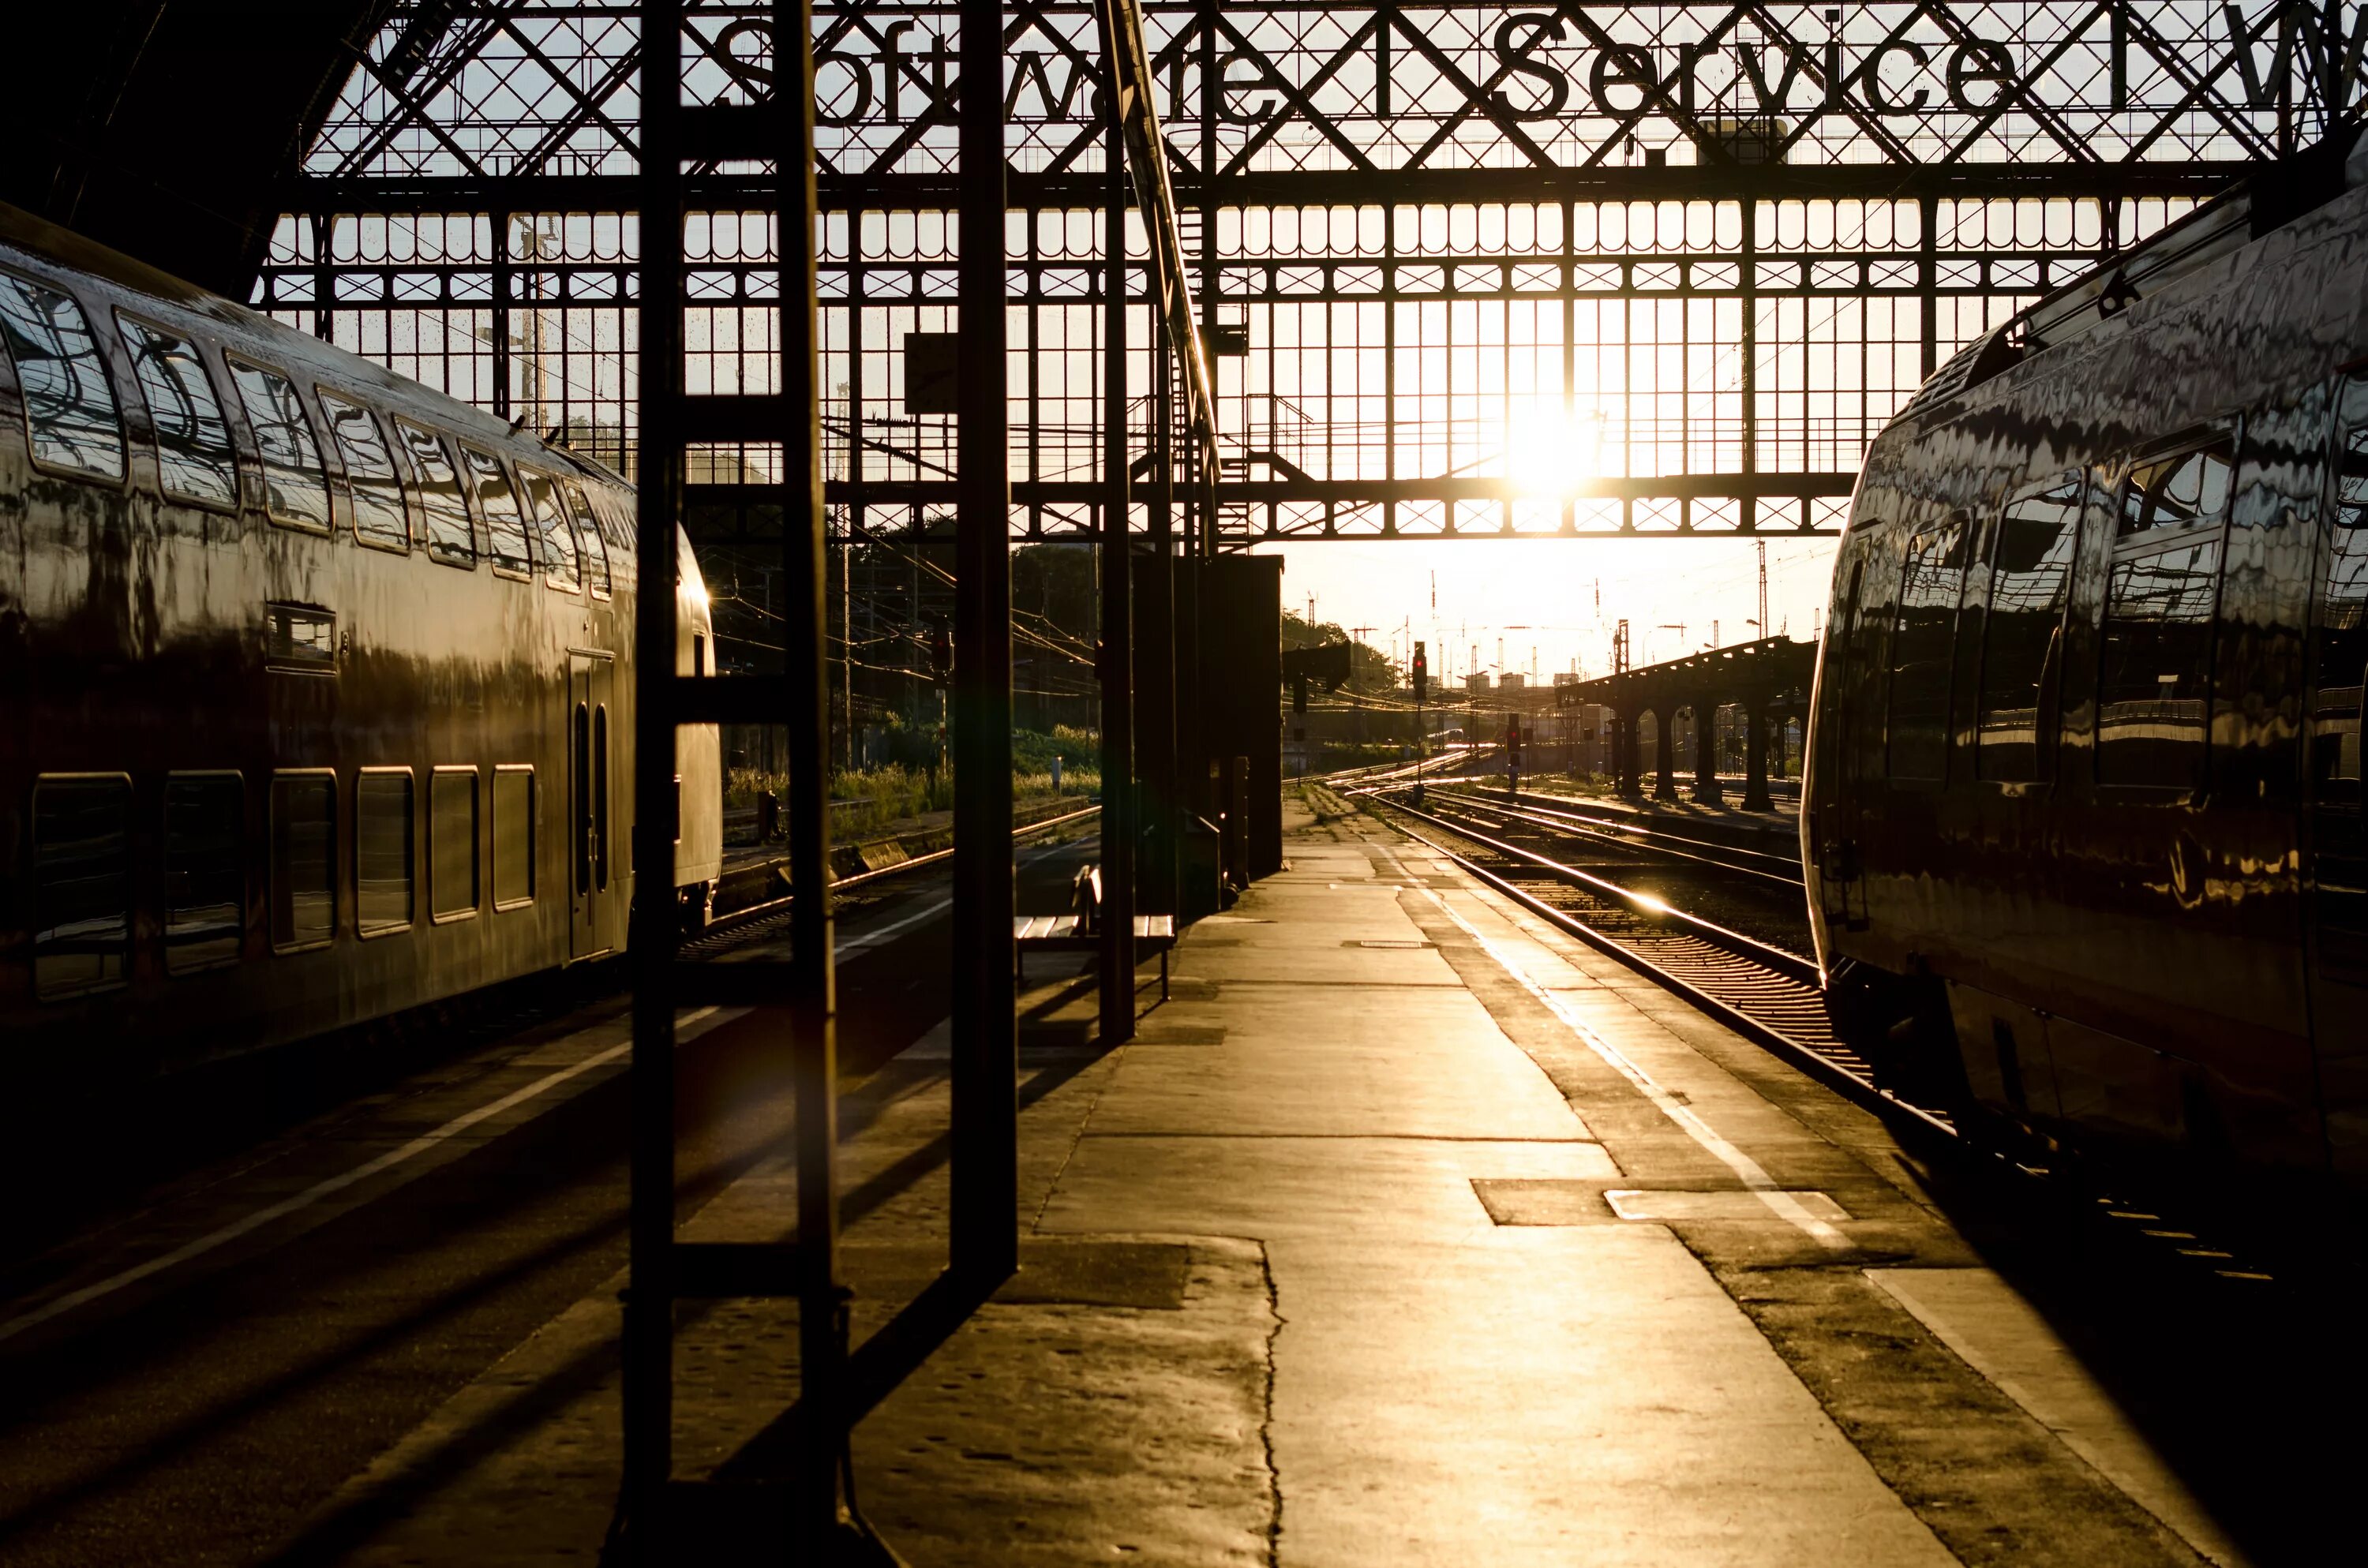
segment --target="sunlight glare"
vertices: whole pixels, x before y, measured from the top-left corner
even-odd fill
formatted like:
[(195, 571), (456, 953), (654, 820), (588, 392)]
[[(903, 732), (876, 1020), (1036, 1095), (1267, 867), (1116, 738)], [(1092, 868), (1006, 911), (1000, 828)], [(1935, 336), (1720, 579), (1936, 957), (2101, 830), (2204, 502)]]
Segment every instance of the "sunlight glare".
[(1603, 415), (1600, 409), (1588, 409), (1567, 414), (1558, 407), (1547, 406), (1515, 415), (1509, 426), (1507, 443), (1507, 476), (1517, 494), (1525, 497), (1562, 497), (1575, 493), (1600, 473), (1600, 459), (1603, 437)]

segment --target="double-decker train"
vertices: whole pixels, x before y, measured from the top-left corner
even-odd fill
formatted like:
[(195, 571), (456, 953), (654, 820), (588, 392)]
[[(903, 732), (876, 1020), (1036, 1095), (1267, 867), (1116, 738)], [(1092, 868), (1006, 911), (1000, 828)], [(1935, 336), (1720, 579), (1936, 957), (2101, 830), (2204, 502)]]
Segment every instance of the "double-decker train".
[(2329, 147), (2257, 177), (1985, 337), (1946, 363), (1872, 445), (1840, 548), (1813, 705), (1801, 834), (1816, 949), (1836, 1020), (1894, 1079), (1946, 1090), (1971, 1117), (2068, 1142), (2155, 1151), (2203, 1169), (2272, 1168), (2368, 1186), (2368, 840), (2362, 828), (2362, 711), (2368, 609), (2368, 152)]
[(703, 585), (685, 540), (675, 562), (635, 562), (632, 492), (607, 469), (259, 314), (196, 290), (11, 209), (0, 208), (0, 1069), (10, 1084), (145, 1075), (326, 1031), (622, 948), (634, 876), (667, 876), (693, 914), (703, 911), (722, 858), (719, 756), (714, 731), (684, 730), (677, 752), (680, 833), (670, 865), (633, 866), (633, 604), (637, 590), (679, 595), (678, 671), (705, 673), (712, 632)]

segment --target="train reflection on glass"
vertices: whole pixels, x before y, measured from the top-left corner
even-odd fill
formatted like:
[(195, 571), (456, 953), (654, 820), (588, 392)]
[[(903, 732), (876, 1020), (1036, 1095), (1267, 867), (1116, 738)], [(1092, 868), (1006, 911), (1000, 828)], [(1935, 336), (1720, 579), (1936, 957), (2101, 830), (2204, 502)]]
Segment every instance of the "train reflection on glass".
[[(0, 208), (0, 1025), (11, 1082), (150, 1073), (327, 1030), (622, 948), (634, 874), (632, 772), (633, 494), (608, 469), (263, 316), (179, 283), (11, 210)], [(678, 755), (680, 828), (666, 875), (693, 919), (704, 912), (722, 853), (716, 735), (687, 730)], [(685, 542), (655, 580), (683, 601), (677, 670), (704, 669), (711, 631), (703, 584)]]
[(1894, 1082), (1949, 1096), (1969, 1120), (2213, 1165), (2336, 1173), (2355, 1188), (2368, 1178), (2368, 855), (2362, 830), (2361, 744), (2368, 536), (2368, 153), (2329, 148), (2259, 178), (1967, 347), (1932, 379), (1872, 447), (1839, 554), (1814, 705), (1802, 831), (1816, 939), (1836, 1018)]

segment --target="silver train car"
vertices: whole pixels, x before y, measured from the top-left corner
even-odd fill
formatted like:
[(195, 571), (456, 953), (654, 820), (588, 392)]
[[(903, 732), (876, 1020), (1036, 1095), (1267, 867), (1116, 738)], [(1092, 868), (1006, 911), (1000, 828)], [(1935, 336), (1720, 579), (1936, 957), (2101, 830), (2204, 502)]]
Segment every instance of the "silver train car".
[(1810, 915), (1835, 1020), (1892, 1081), (1950, 1098), (1976, 1126), (2162, 1158), (2186, 1169), (2285, 1173), (2324, 1188), (2368, 1187), (2368, 835), (2362, 832), (2362, 708), (2368, 613), (2368, 152), (2328, 147), (2260, 176), (1972, 346), (1944, 366), (1872, 445), (1840, 548), (1813, 703), (1801, 829)]
[(686, 540), (647, 585), (633, 553), (633, 493), (607, 469), (232, 302), (211, 296), (16, 210), (0, 207), (0, 1071), (12, 1084), (155, 1074), (322, 1033), (622, 949), (635, 875), (668, 877), (688, 916), (702, 918), (722, 861), (720, 759), (715, 731), (685, 730), (677, 748), (680, 834), (669, 866), (633, 865), (633, 601), (644, 588), (680, 596), (679, 672), (712, 667), (708, 598)]

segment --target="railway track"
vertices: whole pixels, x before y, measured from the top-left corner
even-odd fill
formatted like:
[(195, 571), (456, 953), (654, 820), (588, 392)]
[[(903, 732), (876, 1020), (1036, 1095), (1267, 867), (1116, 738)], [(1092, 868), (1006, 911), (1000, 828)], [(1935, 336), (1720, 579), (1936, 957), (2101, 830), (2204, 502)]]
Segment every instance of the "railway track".
[(1605, 846), (1649, 852), (1656, 857), (1709, 866), (1798, 892), (1804, 887), (1797, 852), (1783, 853), (1750, 848), (1679, 831), (1671, 827), (1615, 819), (1533, 800), (1508, 801), (1458, 787), (1439, 790), (1437, 797), (1460, 808), (1488, 813), (1503, 821)]
[(2234, 1240), (2247, 1229), (2207, 1203), (2172, 1194), (2145, 1194), (2157, 1184), (2031, 1148), (2010, 1151), (1966, 1139), (1947, 1108), (1920, 1102), (1876, 1083), (1871, 1063), (1831, 1031), (1813, 960), (1672, 906), (1668, 901), (1494, 835), (1474, 821), (1483, 815), (1530, 817), (1450, 791), (1435, 791), (1429, 800), (1452, 815), (1417, 808), (1380, 790), (1360, 797), (1367, 809), (1389, 813), (1390, 825), (1573, 937), (1646, 977), (1911, 1137), (1934, 1138), (1959, 1153), (1996, 1156), (1987, 1163), (2035, 1183), (2051, 1203), (2066, 1200), (2084, 1233), (2153, 1260), (2247, 1284), (2277, 1278), (2254, 1249)]
[[(1520, 818), (1530, 813), (1471, 803), (1452, 791), (1440, 791), (1430, 799), (1453, 817), (1377, 793), (1367, 801), (1434, 830), (1427, 835), (1401, 820), (1393, 825), (1572, 937), (1622, 963), (1851, 1098), (1925, 1130), (1953, 1137), (1956, 1130), (1945, 1110), (1909, 1100), (1876, 1085), (1871, 1064), (1832, 1033), (1814, 960), (1678, 908), (1656, 894), (1632, 888), (1496, 835), (1474, 822), (1483, 812)], [(1740, 875), (1764, 876), (1758, 869), (1726, 867)]]
[[(788, 921), (791, 899), (787, 894), (713, 918), (699, 935), (682, 942), (678, 954), (687, 959), (708, 959), (763, 938)], [(852, 893), (950, 861), (955, 850), (950, 846), (882, 869), (835, 880), (830, 886), (835, 896)], [(1097, 804), (1014, 829), (1012, 838), (1016, 843), (1096, 817), (1100, 808)]]

